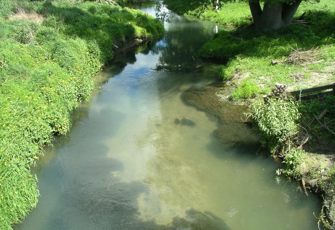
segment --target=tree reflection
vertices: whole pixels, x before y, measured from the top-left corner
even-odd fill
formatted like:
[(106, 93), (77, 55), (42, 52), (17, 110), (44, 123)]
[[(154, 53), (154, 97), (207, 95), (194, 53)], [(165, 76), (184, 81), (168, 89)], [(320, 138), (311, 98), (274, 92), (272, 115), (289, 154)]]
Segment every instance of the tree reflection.
[(165, 69), (172, 71), (188, 71), (200, 69), (202, 62), (198, 55), (198, 51), (202, 45), (212, 37), (213, 33), (212, 31), (213, 25), (196, 21), (189, 20), (166, 11), (158, 7), (159, 12), (164, 12), (158, 16), (161, 19), (165, 20), (166, 33), (165, 34), (164, 39), (157, 43), (156, 48), (155, 46), (156, 51), (162, 53), (157, 68), (158, 70)]

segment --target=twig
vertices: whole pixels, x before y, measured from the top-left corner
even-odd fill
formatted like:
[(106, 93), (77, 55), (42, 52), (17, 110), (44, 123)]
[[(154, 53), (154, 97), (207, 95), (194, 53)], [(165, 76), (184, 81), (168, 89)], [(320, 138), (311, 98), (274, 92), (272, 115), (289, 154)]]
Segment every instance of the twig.
[(301, 182), (302, 182), (302, 186), (304, 190), (305, 195), (308, 196), (308, 193), (306, 188), (304, 179), (302, 179)]
[(306, 136), (304, 140), (300, 142), (302, 143), (299, 145), (299, 148), (302, 148), (309, 140), (309, 136)]
[(328, 111), (326, 108), (325, 111), (324, 109), (318, 117), (319, 120), (323, 118)]
[(309, 141), (310, 135), (307, 129), (301, 125), (300, 126), (304, 131), (305, 136), (301, 138), (305, 138), (301, 140), (299, 144), (300, 144), (298, 148), (302, 148), (303, 144), (304, 145)]

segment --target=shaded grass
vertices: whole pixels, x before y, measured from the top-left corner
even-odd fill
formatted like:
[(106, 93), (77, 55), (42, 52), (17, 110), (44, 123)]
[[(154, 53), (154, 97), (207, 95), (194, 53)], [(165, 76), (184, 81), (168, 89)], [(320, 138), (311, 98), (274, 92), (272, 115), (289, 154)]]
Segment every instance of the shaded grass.
[[(245, 27), (231, 31), (223, 31), (214, 39), (203, 46), (200, 52), (203, 57), (207, 58), (220, 60), (228, 63), (223, 66), (222, 79), (233, 79), (237, 76), (246, 75), (257, 82), (263, 89), (261, 93), (269, 93), (276, 83), (280, 83), (290, 85), (294, 85), (299, 82), (309, 82), (304, 87), (313, 86), (313, 78), (310, 82), (311, 77), (318, 73), (322, 72), (325, 68), (333, 65), (335, 52), (334, 46), (335, 38), (334, 26), (335, 20), (335, 8), (333, 13), (327, 12), (310, 12), (305, 14), (304, 19), (307, 23), (306, 25), (300, 24), (292, 25), (282, 30), (269, 33), (263, 33), (255, 31), (252, 27)], [(317, 54), (311, 62), (298, 64), (287, 62), (288, 58), (293, 52), (313, 49), (317, 48)], [(335, 79), (329, 72), (326, 84)], [(319, 85), (322, 81), (315, 84)]]
[[(300, 106), (300, 110), (303, 115), (302, 118), (301, 123), (305, 128), (308, 132), (310, 139), (308, 143), (304, 146), (305, 150), (311, 152), (315, 152), (327, 154), (334, 154), (335, 144), (334, 140), (335, 136), (335, 96), (331, 95), (327, 96), (320, 96), (317, 98), (310, 100), (301, 101)], [(323, 126), (320, 125), (319, 122), (325, 125)], [(318, 117), (319, 121), (316, 120)], [(322, 117), (319, 116), (322, 115)]]

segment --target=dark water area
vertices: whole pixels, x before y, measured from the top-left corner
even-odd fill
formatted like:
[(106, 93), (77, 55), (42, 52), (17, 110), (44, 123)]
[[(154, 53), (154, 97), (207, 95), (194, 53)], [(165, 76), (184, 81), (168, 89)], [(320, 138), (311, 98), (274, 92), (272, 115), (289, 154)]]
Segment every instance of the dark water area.
[[(116, 73), (106, 72), (108, 79), (91, 102), (83, 106), (74, 114), (75, 120), (71, 133), (67, 136), (57, 140), (54, 147), (48, 150), (36, 170), (41, 194), (38, 206), (16, 230), (108, 230), (192, 229), (217, 230), (317, 230), (316, 218), (313, 213), (317, 215), (320, 207), (319, 200), (313, 195), (306, 197), (297, 184), (275, 175), (275, 171), (278, 165), (264, 155), (258, 154), (259, 144), (251, 132), (247, 135), (241, 125), (230, 127), (223, 136), (237, 135), (230, 139), (230, 145), (214, 135), (220, 124), (217, 120), (204, 112), (185, 104), (182, 99), (183, 93), (191, 88), (200, 88), (214, 81), (217, 77), (197, 68), (203, 63), (196, 57), (196, 50), (209, 38), (213, 35), (213, 25), (205, 23), (193, 22), (177, 16), (171, 16), (170, 20), (165, 23), (166, 33), (163, 39), (150, 48), (124, 58), (128, 63)], [(141, 8), (145, 12), (155, 15), (155, 6)], [(238, 136), (243, 136), (243, 147), (239, 146)]]

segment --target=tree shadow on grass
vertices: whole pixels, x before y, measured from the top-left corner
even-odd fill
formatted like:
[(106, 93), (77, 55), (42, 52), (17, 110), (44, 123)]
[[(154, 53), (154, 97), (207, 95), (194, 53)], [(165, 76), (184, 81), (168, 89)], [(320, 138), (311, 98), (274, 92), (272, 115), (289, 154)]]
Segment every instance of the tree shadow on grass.
[(301, 20), (294, 23), (286, 28), (276, 31), (270, 31), (266, 32), (258, 31), (251, 25), (245, 25), (240, 27), (233, 31), (223, 31), (219, 33), (217, 37), (205, 44), (200, 51), (202, 56), (206, 58), (219, 60), (223, 62), (227, 62), (231, 58), (235, 56), (240, 55), (251, 57), (271, 57), (276, 58), (289, 55), (293, 50), (300, 49), (309, 49), (324, 45), (334, 44), (335, 18), (335, 13), (319, 11), (314, 12), (310, 11), (303, 15)]

